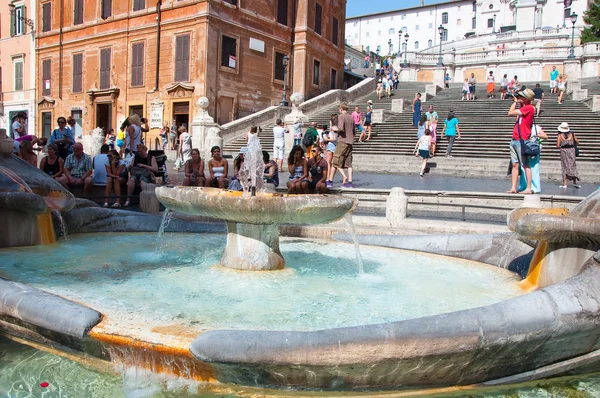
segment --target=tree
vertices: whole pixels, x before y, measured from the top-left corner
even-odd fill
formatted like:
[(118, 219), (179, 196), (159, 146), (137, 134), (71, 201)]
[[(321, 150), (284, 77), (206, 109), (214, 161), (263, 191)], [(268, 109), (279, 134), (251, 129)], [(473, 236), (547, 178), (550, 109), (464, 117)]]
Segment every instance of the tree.
[(600, 41), (600, 0), (595, 0), (590, 6), (589, 10), (584, 12), (583, 20), (588, 26), (584, 28), (581, 34), (581, 45), (589, 42)]

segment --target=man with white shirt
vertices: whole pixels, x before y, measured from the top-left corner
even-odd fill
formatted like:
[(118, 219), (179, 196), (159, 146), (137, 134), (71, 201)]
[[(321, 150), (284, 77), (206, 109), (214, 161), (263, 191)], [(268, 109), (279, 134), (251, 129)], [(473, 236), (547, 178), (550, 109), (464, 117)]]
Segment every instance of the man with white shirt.
[(273, 158), (277, 164), (280, 171), (282, 169), (285, 150), (285, 134), (289, 132), (281, 119), (276, 119), (276, 125), (273, 129), (274, 138), (273, 151)]
[(105, 144), (101, 146), (101, 153), (95, 156), (92, 161), (93, 169), (93, 176), (92, 180), (94, 185), (98, 185), (105, 186), (107, 183), (107, 177), (106, 166), (108, 163), (108, 158), (109, 146)]

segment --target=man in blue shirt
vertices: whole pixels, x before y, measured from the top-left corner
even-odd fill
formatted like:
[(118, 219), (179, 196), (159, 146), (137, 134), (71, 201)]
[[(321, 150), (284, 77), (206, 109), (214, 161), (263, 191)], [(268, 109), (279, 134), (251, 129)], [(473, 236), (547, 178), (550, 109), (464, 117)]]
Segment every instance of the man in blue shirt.
[(559, 73), (555, 66), (553, 66), (551, 71), (550, 74), (550, 94), (556, 94), (557, 92), (557, 80)]

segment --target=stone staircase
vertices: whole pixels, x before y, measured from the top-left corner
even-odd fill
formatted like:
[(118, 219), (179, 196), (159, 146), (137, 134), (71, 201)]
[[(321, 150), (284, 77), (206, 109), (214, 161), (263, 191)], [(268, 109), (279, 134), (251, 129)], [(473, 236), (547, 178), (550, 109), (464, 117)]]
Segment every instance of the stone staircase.
[[(506, 116), (512, 100), (487, 99), (484, 84), (478, 84), (478, 99), (474, 101), (461, 101), (462, 84), (453, 84), (422, 105), (423, 113), (432, 104), (443, 122), (449, 111), (454, 111), (460, 122), (462, 139), (455, 141), (453, 153), (456, 159), (448, 159), (438, 156), (431, 161), (432, 169), (437, 175), (449, 175), (469, 177), (503, 178), (506, 174), (509, 157), (509, 145), (515, 118)], [(372, 100), (376, 109), (391, 110), (391, 99), (405, 98), (404, 113), (399, 113), (384, 122), (373, 126), (372, 140), (365, 143), (356, 143), (354, 149), (356, 168), (362, 171), (389, 173), (414, 173), (416, 162), (413, 152), (416, 141), (416, 128), (411, 126), (412, 120), (410, 104), (416, 92), (425, 93), (425, 83), (401, 83), (400, 89), (393, 92), (392, 97), (378, 100), (375, 92), (355, 101), (364, 114), (367, 100)], [(545, 91), (546, 99), (542, 106), (542, 114), (536, 121), (549, 136), (542, 149), (542, 179), (560, 179), (559, 149), (555, 147), (558, 124), (567, 121), (580, 140), (579, 173), (585, 182), (600, 182), (600, 166), (596, 166), (600, 157), (600, 120), (583, 101), (572, 101), (567, 95), (562, 106), (556, 102), (556, 96), (551, 96), (546, 82), (540, 82)], [(337, 112), (338, 105), (334, 104), (310, 115), (310, 119), (320, 124), (327, 124), (331, 114)], [(262, 126), (264, 131), (260, 139), (264, 148), (272, 148), (271, 126)], [(241, 137), (225, 146), (225, 152), (238, 153), (240, 147), (246, 143)], [(446, 152), (447, 140), (438, 140), (437, 155), (442, 155)], [(525, 82), (525, 86), (532, 88), (536, 82)], [(355, 108), (353, 102), (350, 109)]]

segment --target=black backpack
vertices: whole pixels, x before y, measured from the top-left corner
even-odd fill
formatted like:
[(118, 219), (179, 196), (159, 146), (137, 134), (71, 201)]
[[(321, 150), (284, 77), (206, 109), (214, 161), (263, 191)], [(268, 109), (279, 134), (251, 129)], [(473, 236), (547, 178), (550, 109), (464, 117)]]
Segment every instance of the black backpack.
[(314, 143), (313, 134), (308, 131), (307, 131), (304, 136), (302, 140), (302, 144), (306, 147), (312, 146)]

